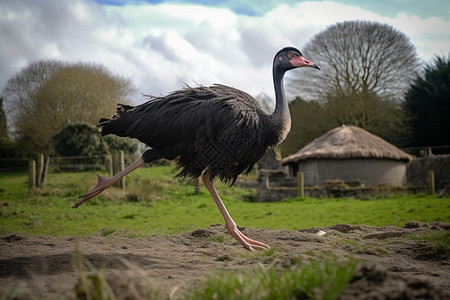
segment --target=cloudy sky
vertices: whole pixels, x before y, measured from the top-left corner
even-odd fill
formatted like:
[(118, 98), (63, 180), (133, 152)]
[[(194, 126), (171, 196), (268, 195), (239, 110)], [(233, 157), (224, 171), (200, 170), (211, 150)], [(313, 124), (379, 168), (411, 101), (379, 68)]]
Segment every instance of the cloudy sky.
[[(0, 0), (0, 90), (10, 77), (32, 62), (41, 59), (55, 58), (72, 62), (90, 62), (103, 64), (114, 73), (131, 79), (139, 92), (157, 95), (164, 94), (181, 87), (183, 83), (209, 85), (213, 83), (222, 83), (236, 87), (255, 95), (264, 92), (273, 98), (271, 71), (272, 56), (284, 46), (294, 46), (300, 49), (317, 33), (338, 22), (346, 20), (371, 20), (390, 24), (407, 35), (416, 47), (420, 57), (428, 62), (435, 54), (446, 55), (450, 52), (450, 0), (366, 0), (303, 1), (297, 0), (279, 1), (245, 0), (172, 0), (135, 1), (115, 0)], [(135, 103), (141, 103), (139, 96)], [(303, 53), (306, 59), (309, 53)]]

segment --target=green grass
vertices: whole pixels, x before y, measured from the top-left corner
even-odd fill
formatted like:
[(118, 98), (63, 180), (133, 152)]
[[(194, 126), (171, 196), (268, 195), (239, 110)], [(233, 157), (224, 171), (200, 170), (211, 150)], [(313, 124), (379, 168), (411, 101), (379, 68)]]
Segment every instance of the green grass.
[[(223, 223), (223, 219), (208, 192), (203, 186), (200, 194), (194, 194), (194, 188), (191, 182), (173, 178), (176, 172), (172, 166), (140, 168), (127, 177), (127, 191), (111, 188), (99, 196), (87, 202), (77, 209), (70, 208), (78, 200), (77, 196), (84, 193), (94, 186), (96, 182), (95, 172), (67, 173), (50, 173), (45, 188), (34, 194), (28, 194), (26, 172), (0, 173), (0, 233), (17, 232), (27, 234), (72, 235), (83, 235), (98, 234), (104, 236), (113, 233), (128, 236), (145, 236), (151, 234), (160, 235), (184, 232), (198, 228), (204, 228), (216, 223)], [(216, 181), (219, 194), (238, 225), (258, 228), (298, 230), (302, 228), (330, 226), (338, 223), (359, 224), (378, 226), (388, 225), (401, 226), (410, 221), (429, 222), (437, 221), (450, 222), (449, 198), (425, 195), (397, 196), (381, 199), (362, 200), (356, 199), (329, 199), (295, 198), (273, 203), (261, 203), (246, 201), (253, 198), (254, 191), (235, 187), (230, 188)]]
[(417, 241), (429, 243), (433, 247), (432, 249), (433, 255), (441, 255), (450, 256), (450, 231), (442, 231), (440, 232), (427, 232), (419, 234), (414, 234), (406, 236), (408, 238), (414, 241)]
[(344, 263), (337, 263), (328, 259), (320, 263), (309, 259), (309, 263), (298, 265), (289, 269), (261, 268), (249, 273), (238, 272), (230, 273), (222, 273), (207, 280), (188, 296), (188, 299), (243, 299), (325, 299), (337, 299), (354, 275), (356, 264), (356, 260), (350, 260)]

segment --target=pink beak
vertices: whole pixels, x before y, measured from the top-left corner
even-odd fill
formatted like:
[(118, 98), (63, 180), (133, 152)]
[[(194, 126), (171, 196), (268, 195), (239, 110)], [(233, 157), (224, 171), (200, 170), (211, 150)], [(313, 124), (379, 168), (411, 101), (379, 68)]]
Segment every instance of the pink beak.
[(301, 56), (298, 56), (290, 60), (290, 62), (293, 66), (298, 67), (311, 67), (320, 70), (320, 69), (319, 65), (316, 64), (305, 59)]

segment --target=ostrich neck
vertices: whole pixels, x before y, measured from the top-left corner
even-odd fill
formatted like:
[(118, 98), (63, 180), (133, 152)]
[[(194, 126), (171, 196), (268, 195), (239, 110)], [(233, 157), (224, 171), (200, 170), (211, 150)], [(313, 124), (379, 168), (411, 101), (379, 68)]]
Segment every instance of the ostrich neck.
[(273, 77), (275, 93), (276, 103), (275, 109), (271, 117), (272, 121), (280, 131), (280, 135), (281, 141), (286, 137), (290, 129), (291, 123), (291, 118), (289, 110), (288, 103), (285, 97), (283, 82), (284, 73), (274, 68), (273, 71)]

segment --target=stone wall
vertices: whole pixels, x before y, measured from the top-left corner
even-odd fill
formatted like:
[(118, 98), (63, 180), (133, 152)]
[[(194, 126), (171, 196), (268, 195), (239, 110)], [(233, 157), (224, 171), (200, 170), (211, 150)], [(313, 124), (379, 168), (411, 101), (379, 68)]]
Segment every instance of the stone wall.
[(428, 184), (428, 171), (430, 170), (434, 171), (435, 182), (436, 192), (439, 193), (439, 189), (443, 189), (450, 185), (450, 155), (435, 155), (427, 156), (415, 159), (407, 165), (406, 174), (407, 184), (415, 186), (424, 186)]

